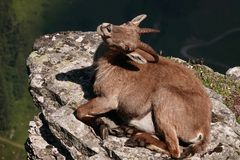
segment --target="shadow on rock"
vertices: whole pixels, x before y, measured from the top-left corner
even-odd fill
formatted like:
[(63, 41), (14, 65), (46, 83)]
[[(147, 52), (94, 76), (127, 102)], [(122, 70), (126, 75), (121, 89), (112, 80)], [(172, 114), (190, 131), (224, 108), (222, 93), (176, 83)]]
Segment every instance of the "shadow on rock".
[(84, 98), (89, 99), (90, 99), (96, 96), (94, 95), (93, 91), (94, 75), (95, 70), (93, 66), (88, 67), (79, 69), (72, 70), (65, 73), (60, 73), (56, 75), (56, 79), (60, 81), (69, 81), (80, 85), (84, 94)]
[[(91, 99), (95, 97), (95, 95), (93, 91), (93, 84), (95, 80), (95, 68), (93, 65), (88, 67), (77, 69), (72, 70), (65, 73), (60, 73), (56, 75), (56, 79), (60, 81), (69, 81), (80, 85), (84, 94), (84, 98), (89, 99)], [(106, 47), (102, 42), (97, 49), (94, 55), (93, 60), (95, 61), (102, 57), (104, 52), (106, 51)]]

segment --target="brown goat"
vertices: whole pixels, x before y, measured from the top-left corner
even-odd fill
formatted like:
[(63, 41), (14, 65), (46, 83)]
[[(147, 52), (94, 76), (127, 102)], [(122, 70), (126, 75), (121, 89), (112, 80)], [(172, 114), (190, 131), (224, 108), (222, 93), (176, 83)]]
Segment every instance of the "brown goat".
[[(210, 139), (211, 104), (210, 100), (201, 83), (191, 70), (166, 58), (158, 56), (154, 50), (146, 44), (140, 41), (140, 33), (156, 32), (157, 30), (145, 28), (139, 28), (138, 26), (141, 21), (146, 18), (146, 15), (139, 15), (131, 21), (118, 26), (107, 23), (100, 25), (97, 30), (108, 47), (108, 51), (100, 58), (96, 62), (97, 67), (96, 72), (96, 77), (94, 85), (94, 91), (97, 97), (82, 105), (77, 110), (77, 119), (82, 120), (98, 116), (115, 109), (125, 122), (143, 132), (137, 133), (132, 137), (133, 141), (144, 141), (147, 148), (159, 151), (170, 155), (174, 158), (179, 158), (187, 154), (204, 151)], [(185, 152), (181, 151), (179, 144), (179, 140), (190, 144)], [(132, 140), (128, 141), (128, 146), (135, 145), (129, 144)], [(163, 136), (163, 142), (159, 139)]]

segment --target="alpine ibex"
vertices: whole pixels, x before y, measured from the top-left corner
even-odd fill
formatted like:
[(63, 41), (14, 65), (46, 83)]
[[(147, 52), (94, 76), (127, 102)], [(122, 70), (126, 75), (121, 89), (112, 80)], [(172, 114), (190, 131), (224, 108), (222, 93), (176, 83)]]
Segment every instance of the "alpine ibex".
[[(95, 81), (93, 86), (96, 97), (79, 107), (76, 112), (77, 118), (80, 120), (96, 117), (115, 109), (119, 115), (129, 126), (133, 126), (141, 132), (135, 134), (127, 143), (131, 147), (131, 142), (141, 141), (145, 142), (145, 146), (150, 149), (159, 151), (170, 155), (175, 158), (191, 153), (193, 154), (204, 150), (209, 142), (210, 138), (211, 104), (210, 100), (201, 83), (191, 70), (182, 65), (158, 55), (151, 47), (140, 40), (141, 33), (156, 32), (156, 29), (142, 28), (138, 27), (141, 21), (146, 18), (146, 15), (139, 15), (132, 20), (119, 26), (107, 23), (104, 23), (98, 26), (97, 30), (108, 47), (108, 51), (100, 58), (96, 62), (97, 67)], [(179, 140), (189, 144), (188, 148), (184, 151), (180, 150)]]

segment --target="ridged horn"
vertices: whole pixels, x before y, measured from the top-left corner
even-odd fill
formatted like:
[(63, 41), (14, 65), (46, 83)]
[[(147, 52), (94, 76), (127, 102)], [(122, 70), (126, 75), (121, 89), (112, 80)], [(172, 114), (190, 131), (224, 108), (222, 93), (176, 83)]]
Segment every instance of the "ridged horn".
[(132, 19), (130, 22), (131, 23), (137, 26), (139, 26), (139, 24), (148, 16), (146, 14), (143, 14), (139, 15)]
[(147, 44), (143, 42), (139, 42), (138, 47), (140, 49), (148, 53), (152, 56), (153, 56), (154, 60), (153, 63), (158, 63), (159, 61), (159, 57), (157, 53), (152, 47)]
[(160, 32), (160, 30), (151, 28), (140, 28), (138, 32), (140, 34), (151, 33), (155, 33), (153, 32), (157, 33), (155, 32)]

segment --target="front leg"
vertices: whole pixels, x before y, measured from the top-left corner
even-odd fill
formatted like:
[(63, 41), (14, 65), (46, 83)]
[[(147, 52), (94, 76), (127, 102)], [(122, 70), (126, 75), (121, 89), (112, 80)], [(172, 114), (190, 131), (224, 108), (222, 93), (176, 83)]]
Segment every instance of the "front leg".
[(78, 107), (78, 109), (76, 111), (76, 117), (80, 120), (84, 120), (86, 118), (92, 118), (108, 112), (112, 110), (117, 109), (117, 102), (116, 100), (104, 97), (97, 97), (93, 99), (92, 99), (86, 103)]
[(106, 139), (108, 135), (108, 125), (103, 121), (99, 118), (96, 118), (99, 116), (112, 110), (117, 109), (117, 100), (104, 97), (97, 97), (93, 99), (92, 99), (86, 103), (78, 107), (78, 108), (76, 111), (76, 117), (81, 121), (92, 127), (95, 131), (95, 132), (99, 133), (99, 134), (102, 139)]

